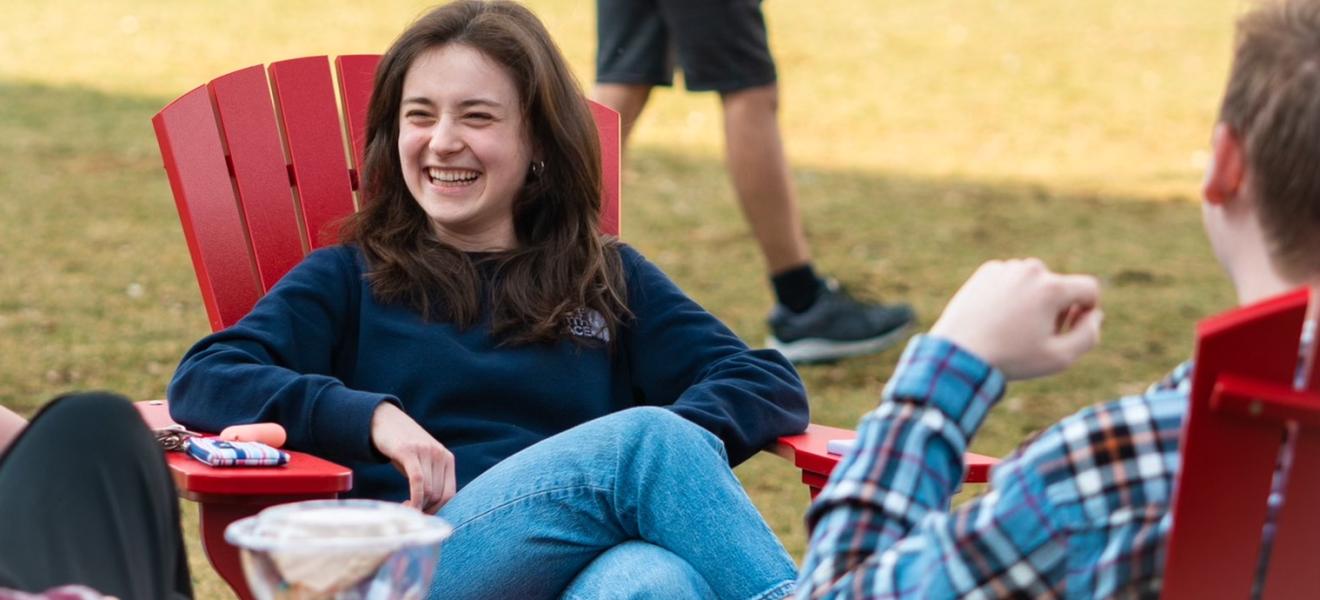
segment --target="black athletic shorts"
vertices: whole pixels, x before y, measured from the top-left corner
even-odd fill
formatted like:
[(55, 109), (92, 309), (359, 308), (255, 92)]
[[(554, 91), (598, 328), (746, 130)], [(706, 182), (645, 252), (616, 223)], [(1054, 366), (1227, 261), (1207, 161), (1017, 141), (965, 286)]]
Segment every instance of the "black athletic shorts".
[(768, 45), (767, 33), (759, 0), (597, 0), (598, 35), (596, 80), (600, 83), (672, 85), (675, 62), (682, 67), (686, 88), (691, 91), (729, 92), (770, 84), (776, 81), (775, 67)]

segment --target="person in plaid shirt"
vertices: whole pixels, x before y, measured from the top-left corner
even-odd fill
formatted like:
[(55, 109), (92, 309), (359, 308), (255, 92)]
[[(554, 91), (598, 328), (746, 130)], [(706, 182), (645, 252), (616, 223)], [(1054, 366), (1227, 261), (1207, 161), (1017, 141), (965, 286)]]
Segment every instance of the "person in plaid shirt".
[[(911, 340), (877, 408), (861, 419), (856, 449), (842, 460), (806, 517), (813, 533), (798, 583), (798, 598), (851, 598), (1154, 597), (1159, 594), (1174, 482), (1179, 463), (1179, 438), (1190, 386), (1190, 361), (1142, 394), (1082, 410), (1052, 426), (994, 468), (988, 493), (951, 511), (948, 504), (963, 475), (962, 453), (1010, 380), (1043, 376), (1063, 370), (1099, 341), (1101, 317), (1098, 284), (1091, 276), (1053, 274), (1038, 260), (987, 262), (956, 293), (929, 334)], [(1240, 19), (1231, 74), (1212, 138), (1212, 158), (1204, 181), (1202, 207), (1207, 235), (1244, 305), (1300, 286), (1320, 284), (1320, 18), (1320, 0), (1285, 0), (1259, 5)]]

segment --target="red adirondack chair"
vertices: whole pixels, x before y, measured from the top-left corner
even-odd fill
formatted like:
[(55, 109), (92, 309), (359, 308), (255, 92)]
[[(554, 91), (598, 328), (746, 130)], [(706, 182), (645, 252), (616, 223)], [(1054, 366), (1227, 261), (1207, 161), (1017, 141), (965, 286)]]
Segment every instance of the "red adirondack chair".
[[(353, 211), (364, 142), (366, 113), (378, 55), (349, 55), (334, 59), (343, 118), (341, 124), (329, 62), (325, 56), (300, 58), (246, 68), (218, 78), (179, 97), (154, 116), (153, 124), (213, 331), (236, 323), (274, 283), (309, 251), (336, 241), (328, 226)], [(236, 550), (222, 539), (226, 525), (276, 503), (332, 497), (351, 488), (351, 472), (346, 468), (303, 453), (292, 452), (292, 462), (284, 468), (213, 469), (173, 452), (168, 460), (181, 496), (199, 502), (203, 545), (214, 568), (243, 598), (249, 597)], [(805, 434), (785, 437), (770, 450), (795, 462), (814, 498), (839, 458), (826, 452), (827, 440), (854, 437), (851, 431), (812, 425)], [(618, 114), (606, 107), (591, 103), (601, 141), (604, 177), (602, 230), (616, 235), (620, 231), (620, 131)], [(154, 427), (172, 424), (164, 401), (138, 403), (144, 417)], [(968, 482), (985, 482), (991, 458), (969, 454)], [(349, 140), (346, 159), (344, 132)]]
[(1249, 597), (1256, 578), (1269, 495), (1286, 429), (1294, 428), (1295, 445), (1282, 509), (1279, 513), (1263, 591), (1264, 598), (1320, 598), (1320, 456), (1320, 373), (1313, 369), (1295, 389), (1294, 376), (1311, 358), (1298, 359), (1309, 292), (1304, 289), (1207, 319), (1199, 325), (1192, 395), (1181, 442), (1182, 460), (1174, 499), (1173, 526), (1167, 551), (1162, 596), (1167, 599), (1239, 599)]

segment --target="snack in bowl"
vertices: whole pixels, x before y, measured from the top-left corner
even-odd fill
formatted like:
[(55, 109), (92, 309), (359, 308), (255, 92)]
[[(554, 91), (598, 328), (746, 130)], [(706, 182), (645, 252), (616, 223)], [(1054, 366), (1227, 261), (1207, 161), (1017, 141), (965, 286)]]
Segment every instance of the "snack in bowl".
[(453, 530), (442, 520), (396, 503), (366, 500), (319, 500), (275, 506), (229, 525), (224, 535), (227, 541), (240, 548), (244, 571), (253, 595), (262, 600), (364, 599), (379, 600), (424, 598), (439, 557), (440, 544)]

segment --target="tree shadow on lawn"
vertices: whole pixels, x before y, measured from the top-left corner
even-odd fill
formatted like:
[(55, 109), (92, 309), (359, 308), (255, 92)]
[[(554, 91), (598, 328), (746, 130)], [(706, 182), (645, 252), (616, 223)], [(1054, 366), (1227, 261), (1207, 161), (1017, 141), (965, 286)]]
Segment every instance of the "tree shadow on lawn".
[[(796, 167), (804, 218), (818, 266), (868, 296), (913, 303), (923, 331), (934, 321), (945, 302), (981, 262), (993, 258), (1038, 256), (1057, 271), (1089, 273), (1100, 277), (1106, 318), (1102, 344), (1066, 373), (1048, 379), (1010, 384), (1003, 402), (988, 416), (971, 450), (1002, 457), (1029, 435), (1086, 405), (1138, 392), (1191, 354), (1194, 321), (1232, 306), (1233, 295), (1204, 238), (1196, 203), (1187, 198), (1157, 200), (1099, 195), (1020, 182), (995, 182)], [(651, 148), (636, 149), (624, 181), (624, 236), (668, 272), (685, 290), (755, 346), (766, 334), (763, 320), (771, 300), (760, 257), (738, 210), (719, 160)], [(849, 428), (875, 404), (901, 350), (901, 345), (878, 355), (798, 368), (808, 388), (813, 422)], [(792, 554), (802, 556), (807, 535), (802, 519), (808, 500), (795, 471), (783, 461), (760, 455), (737, 469), (750, 495)], [(954, 503), (980, 492), (983, 486), (970, 486)]]
[[(819, 267), (869, 296), (914, 304), (923, 330), (933, 322), (949, 297), (980, 263), (991, 258), (1038, 256), (1057, 271), (1089, 273), (1101, 278), (1106, 319), (1102, 344), (1066, 375), (1010, 386), (1006, 405), (994, 414), (977, 448), (998, 454), (1010, 449), (1023, 436), (1085, 405), (1141, 389), (1190, 355), (1194, 321), (1232, 306), (1231, 290), (1205, 242), (1198, 205), (1189, 198), (1149, 199), (1103, 196), (1075, 190), (1057, 190), (1035, 183), (918, 177), (886, 172), (837, 171), (796, 167), (804, 219)], [(738, 210), (718, 159), (686, 157), (663, 149), (643, 148), (635, 151), (624, 184), (624, 236), (665, 269), (680, 285), (754, 345), (766, 335), (763, 320), (772, 302), (758, 253)], [(810, 392), (816, 422), (849, 427), (873, 404), (900, 351), (895, 349), (877, 356), (800, 369)]]

